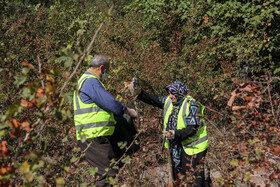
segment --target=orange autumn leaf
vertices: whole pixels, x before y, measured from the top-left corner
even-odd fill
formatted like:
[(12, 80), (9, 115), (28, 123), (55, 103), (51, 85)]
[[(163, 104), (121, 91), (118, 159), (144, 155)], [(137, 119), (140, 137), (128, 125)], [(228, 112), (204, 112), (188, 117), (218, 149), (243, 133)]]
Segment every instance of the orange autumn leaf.
[(18, 128), (20, 125), (20, 123), (15, 119), (11, 119), (9, 123), (10, 126), (14, 128)]
[(245, 100), (249, 102), (252, 101), (253, 97), (247, 96), (246, 95)]
[(42, 87), (38, 87), (37, 89), (37, 93), (40, 92), (38, 93), (43, 93), (44, 91)]
[(10, 134), (11, 137), (14, 138), (15, 138), (17, 134), (18, 134), (20, 129), (19, 128), (21, 124), (15, 119), (11, 119), (9, 123), (10, 126), (13, 127), (13, 130)]
[(31, 64), (25, 61), (23, 61), (22, 64), (24, 67), (29, 67), (30, 65)]
[(39, 98), (43, 97), (44, 95), (44, 91), (42, 87), (38, 87), (40, 88), (37, 88), (37, 92), (36, 97)]
[(21, 106), (24, 107), (28, 107), (28, 103), (30, 103), (25, 99), (21, 99)]
[(272, 154), (277, 155), (280, 153), (280, 146), (279, 146), (275, 148), (274, 149), (274, 153)]
[(1, 175), (5, 175), (7, 173), (7, 169), (3, 167), (0, 168), (0, 173)]
[(214, 114), (212, 118), (213, 119), (217, 119), (218, 118), (218, 114)]
[(31, 125), (29, 124), (30, 123), (26, 121), (22, 123), (22, 127), (27, 131), (30, 131), (31, 129)]
[(9, 150), (7, 148), (7, 142), (6, 141), (2, 141), (1, 144), (1, 151), (3, 155), (9, 155)]

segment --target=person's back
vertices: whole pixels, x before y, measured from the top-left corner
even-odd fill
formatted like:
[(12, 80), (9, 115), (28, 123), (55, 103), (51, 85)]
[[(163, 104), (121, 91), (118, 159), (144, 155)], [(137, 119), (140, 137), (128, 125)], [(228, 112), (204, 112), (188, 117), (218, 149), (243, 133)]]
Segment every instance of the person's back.
[[(117, 128), (121, 126), (117, 121), (123, 119), (122, 115), (127, 114), (133, 117), (137, 117), (135, 110), (128, 108), (119, 101), (114, 98), (105, 88), (101, 81), (104, 80), (109, 72), (110, 62), (107, 57), (100, 55), (96, 55), (91, 59), (88, 70), (82, 75), (78, 81), (77, 89), (74, 92), (73, 100), (74, 106), (74, 119), (76, 131), (76, 136), (79, 146), (85, 151), (87, 160), (93, 168), (97, 166), (98, 170), (95, 176), (95, 184), (98, 186), (102, 186), (107, 185), (106, 179), (109, 177), (114, 177), (118, 173), (116, 169), (109, 168), (110, 163), (112, 159), (116, 158), (116, 154), (119, 155), (116, 148), (116, 142), (115, 140), (120, 131)], [(110, 170), (106, 171), (107, 168)]]

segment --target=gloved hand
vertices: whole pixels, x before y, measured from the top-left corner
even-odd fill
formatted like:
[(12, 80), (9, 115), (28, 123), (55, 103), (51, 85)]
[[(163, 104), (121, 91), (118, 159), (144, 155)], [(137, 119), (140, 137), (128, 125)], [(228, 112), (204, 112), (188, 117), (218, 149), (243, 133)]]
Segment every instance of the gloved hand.
[(127, 107), (127, 111), (126, 109), (125, 114), (127, 114), (132, 117), (135, 118), (137, 118), (138, 117), (137, 112), (133, 109)]
[(167, 131), (163, 131), (163, 134), (169, 139), (174, 139), (175, 137), (175, 131), (174, 130), (171, 130)]
[(124, 82), (126, 90), (127, 88), (133, 96), (139, 95), (141, 91), (142, 90), (138, 88), (136, 89), (134, 88), (134, 84), (132, 80), (131, 82)]

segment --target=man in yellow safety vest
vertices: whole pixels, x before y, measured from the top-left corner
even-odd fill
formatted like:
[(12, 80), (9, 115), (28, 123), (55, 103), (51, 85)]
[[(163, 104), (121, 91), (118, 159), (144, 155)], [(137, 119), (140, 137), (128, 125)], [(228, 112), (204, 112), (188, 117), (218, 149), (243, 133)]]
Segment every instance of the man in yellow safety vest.
[(108, 75), (110, 67), (110, 61), (105, 55), (96, 55), (91, 60), (89, 64), (89, 69), (82, 75), (78, 81), (77, 89), (74, 92), (73, 100), (74, 108), (74, 119), (76, 132), (76, 136), (79, 145), (85, 152), (86, 159), (92, 167), (98, 168), (95, 178), (95, 184), (98, 186), (102, 186), (109, 185), (108, 178), (116, 176), (117, 170), (110, 168), (107, 172), (106, 170), (109, 166), (112, 159), (116, 157), (116, 153), (114, 150), (114, 145), (116, 145), (115, 139), (113, 137), (117, 127), (117, 121), (124, 119), (122, 115), (126, 114), (132, 117), (137, 117), (136, 111), (127, 107), (113, 97), (105, 88), (102, 82)]

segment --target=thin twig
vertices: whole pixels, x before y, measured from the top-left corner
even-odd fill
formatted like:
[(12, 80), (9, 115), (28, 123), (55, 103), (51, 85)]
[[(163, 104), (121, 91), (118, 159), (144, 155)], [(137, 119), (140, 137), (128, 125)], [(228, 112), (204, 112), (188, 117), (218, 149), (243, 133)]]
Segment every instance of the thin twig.
[[(96, 38), (98, 33), (103, 25), (105, 21), (103, 21), (99, 26), (97, 30), (96, 30), (94, 35), (90, 43), (87, 48), (84, 52), (77, 65), (72, 73), (65, 82), (60, 91), (59, 97), (61, 96), (64, 89), (73, 76), (76, 74), (77, 70), (89, 51), (90, 51), (94, 42)], [(113, 4), (107, 13), (110, 14), (113, 8)]]
[(273, 118), (274, 117), (275, 117), (274, 109), (273, 106), (271, 97), (270, 88), (269, 89), (270, 85), (269, 83), (268, 87), (268, 91), (270, 103), (272, 111)]
[(223, 135), (225, 134), (221, 132), (218, 128), (212, 121), (205, 117), (204, 117), (209, 123), (215, 127), (218, 132), (222, 135)]
[(279, 126), (279, 121), (280, 107), (280, 103), (278, 106), (276, 120), (278, 128)]
[(135, 137), (129, 146), (127, 147), (125, 152), (117, 162), (115, 163), (114, 164), (112, 167), (116, 166), (124, 157), (125, 155), (126, 157), (126, 154), (131, 147), (133, 144), (134, 146), (134, 143), (139, 135), (144, 131), (142, 130), (140, 130), (136, 135)]
[(205, 106), (205, 108), (213, 112), (215, 112), (221, 115), (221, 116), (225, 116), (225, 114), (223, 114), (207, 106)]
[(126, 154), (131, 147), (133, 144), (134, 146), (134, 143), (138, 137), (143, 131), (144, 130), (139, 130), (139, 132), (137, 133), (135, 137), (131, 143), (126, 149), (126, 150), (123, 154), (119, 159), (119, 160), (114, 163), (113, 165), (108, 168), (108, 171), (103, 174), (102, 177), (106, 175), (109, 171), (110, 169), (114, 167), (118, 164), (119, 164), (122, 159), (126, 156)]
[[(39, 71), (40, 77), (41, 75), (41, 67), (40, 56), (41, 55), (37, 54), (37, 58)], [(43, 89), (44, 89), (44, 84), (43, 80), (41, 80), (41, 84)]]

